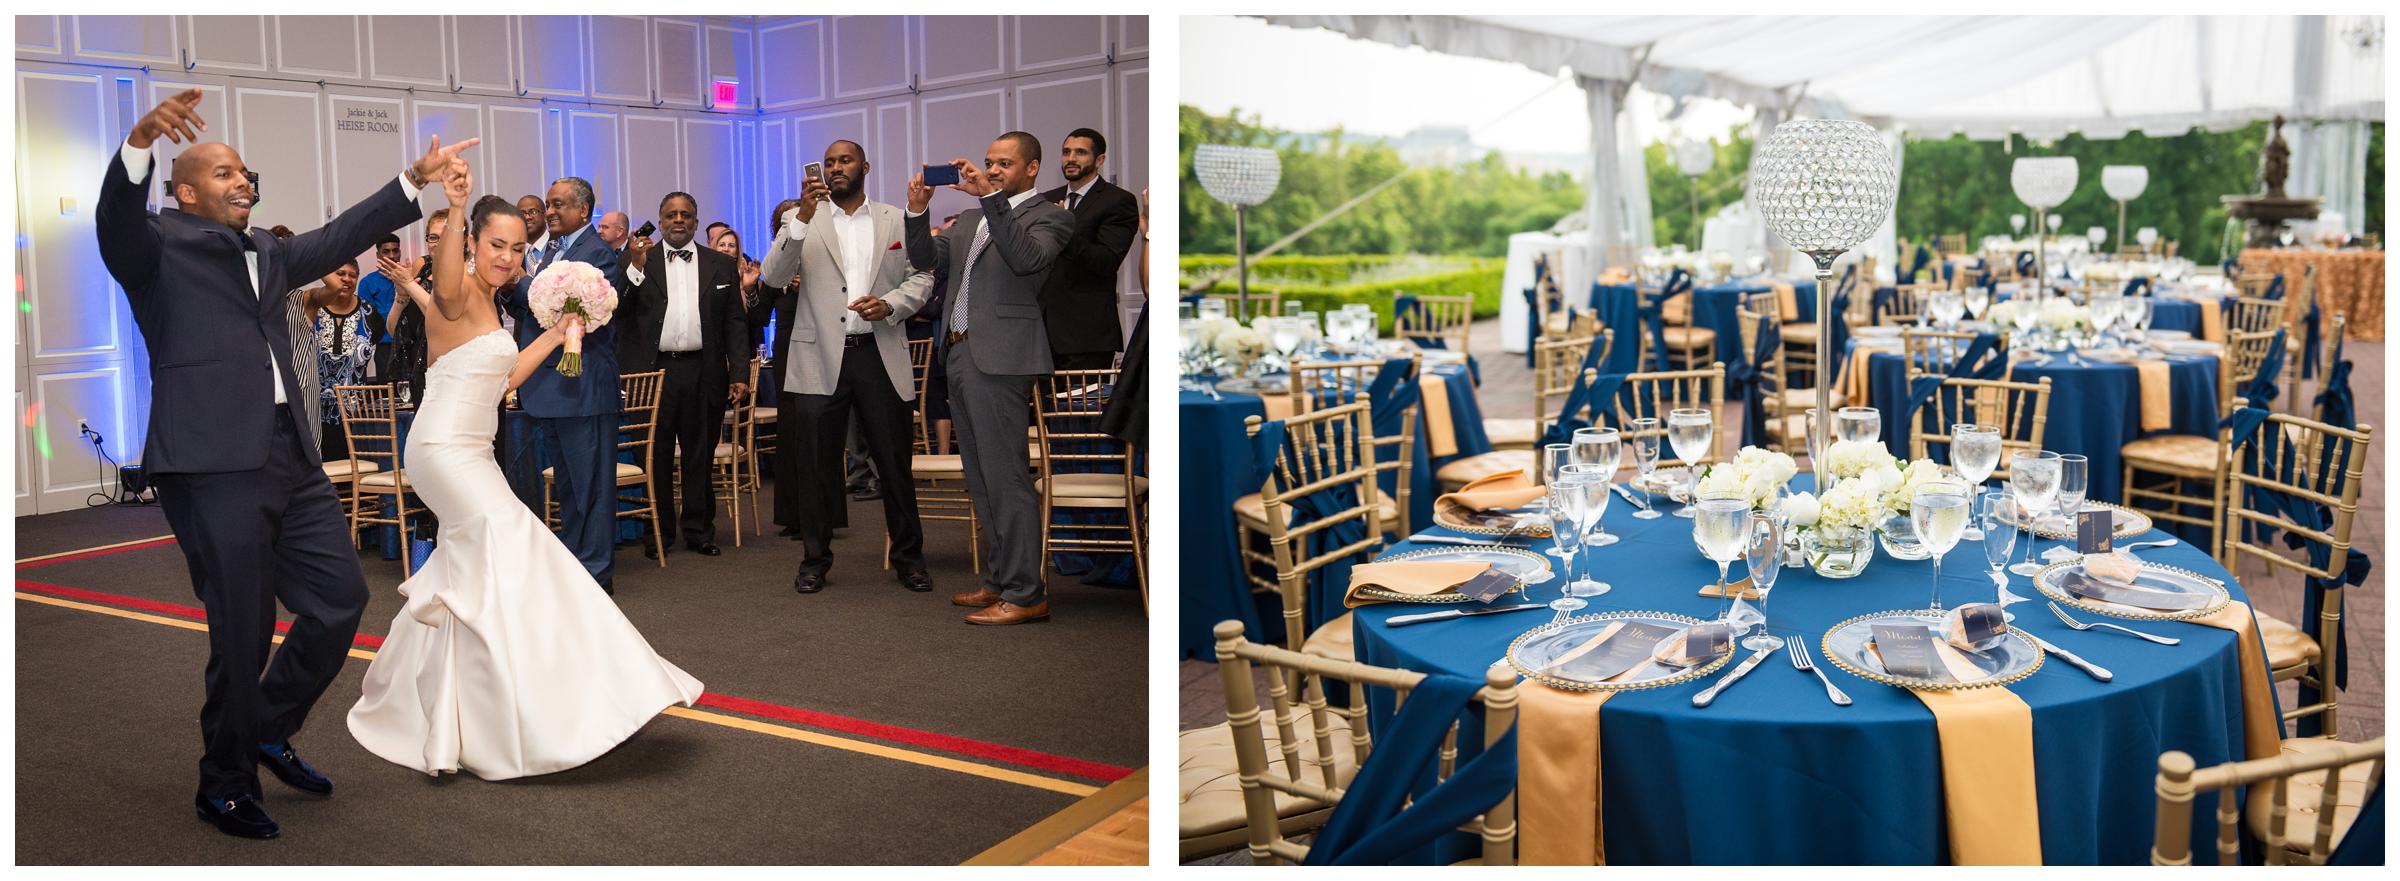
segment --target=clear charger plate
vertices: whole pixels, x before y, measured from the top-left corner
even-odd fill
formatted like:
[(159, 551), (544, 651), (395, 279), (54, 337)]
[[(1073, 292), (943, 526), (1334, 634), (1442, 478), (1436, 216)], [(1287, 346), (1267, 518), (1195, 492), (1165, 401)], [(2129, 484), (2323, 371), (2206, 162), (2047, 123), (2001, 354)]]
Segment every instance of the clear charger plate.
[(2224, 608), (2231, 600), (2230, 593), (2221, 582), (2189, 570), (2142, 561), (2134, 583), (2141, 588), (2175, 593), (2203, 595), (2213, 597), (2209, 604), (2197, 610), (2175, 611), (2156, 610), (2079, 597), (2066, 590), (2061, 583), (2062, 576), (2071, 572), (2080, 572), (2082, 561), (2078, 559), (2049, 564), (2038, 570), (2033, 577), (2036, 588), (2052, 599), (2078, 609), (2108, 616), (2139, 620), (2189, 620), (2208, 616)]
[(1826, 657), (1843, 670), (1868, 680), (1907, 689), (1947, 691), (2002, 686), (2032, 675), (2043, 663), (2043, 651), (2025, 635), (2013, 629), (1990, 648), (1978, 651), (1961, 650), (1957, 653), (1986, 674), (1983, 678), (1966, 682), (1897, 675), (1884, 668), (1878, 660), (1865, 653), (1876, 624), (1922, 624), (1931, 626), (1937, 639), (1946, 634), (1945, 616), (1921, 609), (1917, 610), (1877, 612), (1853, 618), (1834, 626), (1822, 637), (1821, 648)]
[(1247, 377), (1239, 377), (1218, 382), (1216, 388), (1222, 392), (1233, 392), (1247, 394), (1282, 394), (1289, 393), (1290, 387), (1288, 379), (1281, 378)]
[[(2114, 528), (2113, 538), (2124, 539), (2147, 533), (2155, 526), (2152, 518), (2140, 511), (2104, 502), (2086, 501), (2080, 511), (2106, 510), (2112, 512)], [(2043, 517), (2028, 529), (2037, 537), (2056, 540), (2076, 539), (2077, 535), (2067, 517), (2055, 516)]]
[(1559, 676), (1549, 671), (1556, 658), (1584, 643), (1611, 624), (1622, 621), (1660, 625), (1682, 630), (1705, 622), (1696, 618), (1664, 612), (1609, 612), (1574, 617), (1533, 628), (1513, 641), (1507, 651), (1507, 660), (1523, 677), (1559, 689), (1575, 691), (1625, 691), (1667, 686), (1702, 678), (1722, 668), (1738, 650), (1738, 645), (1710, 660), (1689, 667), (1675, 668), (1647, 660), (1624, 674), (1601, 683)]
[[(1517, 579), (1519, 583), (1506, 593), (1521, 593), (1527, 584), (1549, 581), (1552, 568), (1547, 557), (1537, 551), (1504, 547), (1438, 547), (1401, 552), (1377, 558), (1373, 562), (1485, 562)], [(1360, 595), (1389, 602), (1422, 603), (1434, 604), (1472, 602), (1470, 598), (1456, 592), (1428, 595), (1412, 595), (1367, 588), (1360, 591)]]
[(1531, 518), (1536, 523), (1519, 530), (1475, 524), (1457, 519), (1441, 506), (1437, 505), (1434, 514), (1435, 525), (1458, 532), (1486, 536), (1503, 536), (1510, 535), (1536, 539), (1550, 538), (1552, 533), (1551, 524), (1539, 507), (1517, 512), (1521, 517)]

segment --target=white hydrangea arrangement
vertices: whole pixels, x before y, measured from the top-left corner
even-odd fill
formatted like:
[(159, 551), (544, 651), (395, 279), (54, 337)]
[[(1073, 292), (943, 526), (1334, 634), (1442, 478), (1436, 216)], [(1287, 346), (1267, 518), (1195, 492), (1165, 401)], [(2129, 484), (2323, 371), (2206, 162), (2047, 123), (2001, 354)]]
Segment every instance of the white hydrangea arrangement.
[(1755, 446), (1744, 446), (1731, 461), (1712, 465), (1698, 483), (1699, 492), (1739, 492), (1748, 499), (1753, 510), (1764, 510), (1772, 504), (1776, 489), (1787, 484), (1797, 472), (1796, 461), (1788, 454), (1766, 450)]
[(1896, 459), (1880, 441), (1862, 441), (1838, 440), (1826, 450), (1825, 461), (1819, 471), (1839, 480), (1849, 480), (1880, 468), (1895, 467)]
[(2018, 301), (2013, 299), (1997, 301), (1991, 304), (1986, 311), (1985, 317), (1995, 328), (2004, 328), (2011, 325), (2018, 309), (2022, 308)]
[(2088, 307), (2077, 305), (2063, 297), (2054, 297), (2041, 304), (2039, 325), (2055, 332), (2084, 330), (2091, 326), (2091, 316)]

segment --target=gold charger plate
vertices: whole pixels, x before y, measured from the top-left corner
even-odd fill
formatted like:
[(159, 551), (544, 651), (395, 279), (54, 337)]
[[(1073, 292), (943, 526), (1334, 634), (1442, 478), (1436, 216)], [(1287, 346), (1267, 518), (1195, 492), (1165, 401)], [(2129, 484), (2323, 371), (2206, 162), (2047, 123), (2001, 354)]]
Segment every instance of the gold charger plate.
[[(1553, 570), (1547, 557), (1538, 551), (1509, 547), (1430, 547), (1383, 556), (1371, 562), (1378, 563), (1446, 559), (1467, 560), (1495, 556), (1528, 559), (1533, 566), (1538, 566), (1542, 577), (1530, 579), (1519, 576), (1517, 585), (1502, 594), (1522, 594), (1527, 584), (1537, 581), (1547, 581)], [(1411, 595), (1369, 588), (1359, 590), (1359, 595), (1388, 602), (1435, 604), (1472, 602), (1471, 598), (1455, 592), (1426, 595)]]
[(2024, 679), (2040, 668), (2044, 659), (2044, 651), (2024, 634), (2012, 628), (1995, 649), (1968, 655), (1970, 661), (1979, 661), (1997, 651), (2001, 668), (1990, 677), (1966, 683), (1901, 676), (1876, 668), (1863, 658), (1863, 646), (1871, 637), (1871, 623), (1885, 620), (1900, 620), (1912, 623), (1939, 625), (1943, 618), (1924, 609), (1875, 612), (1849, 619), (1830, 628), (1820, 640), (1821, 651), (1836, 667), (1870, 681), (1914, 690), (1951, 691), (2003, 686)]
[(1666, 676), (1620, 683), (1607, 682), (1595, 683), (1566, 679), (1542, 672), (1522, 659), (1524, 650), (1529, 642), (1550, 637), (1572, 629), (1596, 628), (1612, 621), (1636, 621), (1672, 624), (1686, 628), (1707, 622), (1693, 617), (1661, 612), (1620, 611), (1577, 616), (1537, 627), (1522, 634), (1511, 643), (1506, 652), (1507, 661), (1525, 678), (1561, 690), (1590, 692), (1639, 690), (1679, 684), (1704, 677), (1722, 668), (1739, 650), (1738, 643), (1711, 661), (1682, 669)]
[(2043, 566), (2032, 577), (2035, 587), (2047, 597), (2077, 609), (2108, 616), (2136, 620), (2178, 621), (2205, 617), (2222, 609), (2231, 602), (2230, 592), (2221, 581), (2189, 570), (2145, 561), (2139, 563), (2141, 573), (2137, 578), (2140, 582), (2157, 586), (2172, 586), (2182, 593), (2208, 592), (2214, 595), (2212, 602), (2202, 609), (2182, 611), (2157, 611), (2076, 597), (2058, 584), (2060, 575), (2081, 564), (2081, 559), (2056, 562)]
[[(2154, 528), (2154, 521), (2144, 512), (2105, 502), (2086, 501), (2081, 510), (2107, 510), (2113, 513), (2114, 539), (2125, 539), (2144, 534)], [(2057, 540), (2070, 540), (2078, 537), (2066, 518), (2044, 517), (2031, 527), (2022, 527), (2039, 538)], [(2046, 525), (2051, 522), (2069, 523), (2069, 529), (2053, 529)]]
[(1454, 531), (1476, 535), (1491, 536), (1518, 536), (1536, 539), (1551, 538), (1552, 528), (1547, 516), (1539, 512), (1514, 512), (1523, 517), (1532, 518), (1537, 524), (1516, 532), (1505, 528), (1482, 526), (1457, 519), (1443, 506), (1437, 503), (1433, 518), (1435, 525)]

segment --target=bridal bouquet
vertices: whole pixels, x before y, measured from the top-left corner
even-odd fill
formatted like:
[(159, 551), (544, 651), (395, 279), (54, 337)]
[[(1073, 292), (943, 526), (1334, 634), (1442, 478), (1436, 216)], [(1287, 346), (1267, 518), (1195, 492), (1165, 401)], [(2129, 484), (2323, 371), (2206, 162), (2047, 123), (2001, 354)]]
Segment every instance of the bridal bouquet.
[(612, 317), (618, 301), (615, 289), (598, 269), (585, 262), (562, 261), (545, 268), (530, 284), (527, 292), (528, 304), (540, 325), (546, 329), (567, 321), (565, 351), (556, 368), (561, 375), (572, 377), (582, 374), (582, 339), (586, 330), (606, 325)]
[(1700, 492), (1739, 491), (1747, 498), (1753, 510), (1766, 510), (1773, 502), (1776, 489), (1787, 484), (1797, 472), (1796, 462), (1790, 455), (1745, 445), (1731, 461), (1713, 464), (1697, 484)]

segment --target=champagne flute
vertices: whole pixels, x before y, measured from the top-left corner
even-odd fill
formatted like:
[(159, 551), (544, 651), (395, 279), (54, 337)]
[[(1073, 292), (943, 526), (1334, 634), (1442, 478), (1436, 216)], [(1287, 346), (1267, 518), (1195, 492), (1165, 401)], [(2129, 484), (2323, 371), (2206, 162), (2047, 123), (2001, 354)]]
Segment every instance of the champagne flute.
[(1547, 508), (1553, 525), (1553, 540), (1557, 551), (1566, 564), (1559, 578), (1561, 595), (1548, 604), (1556, 613), (1552, 622), (1563, 621), (1573, 612), (1586, 607), (1586, 601), (1574, 595), (1572, 584), (1576, 559), (1582, 544), (1574, 538), (1581, 534), (1577, 527), (1581, 520), (1582, 495), (1574, 485), (1582, 476), (1563, 472), (1558, 481), (1553, 484)]
[[(1613, 428), (1586, 428), (1575, 431), (1572, 436), (1574, 463), (1602, 466), (1601, 476), (1612, 483), (1615, 472), (1621, 467), (1622, 445), (1620, 432)], [(1620, 539), (1607, 533), (1603, 524), (1584, 540), (1590, 547), (1603, 547), (1617, 543)], [(1603, 498), (1603, 511), (1608, 501)]]
[(1718, 591), (1728, 596), (1728, 602), (1721, 620), (1731, 621), (1734, 596), (1725, 589), (1731, 561), (1743, 557), (1749, 543), (1749, 501), (1740, 491), (1716, 490), (1696, 496), (1687, 508), (1694, 511), (1693, 537), (1704, 556), (1718, 565), (1719, 575), (1716, 584)]
[(1742, 646), (1753, 651), (1781, 649), (1784, 641), (1768, 632), (1765, 608), (1770, 594), (1783, 566), (1782, 542), (1783, 526), (1775, 515), (1764, 513), (1752, 513), (1748, 519), (1744, 559), (1752, 583), (1760, 598), (1756, 607), (1758, 633), (1742, 640)]
[(1971, 491), (1966, 485), (1938, 479), (1919, 486), (1912, 493), (1910, 517), (1919, 540), (1930, 553), (1934, 570), (1932, 596), (1929, 609), (1937, 614), (1944, 609), (1938, 599), (1942, 557), (1959, 542), (1969, 519)]
[[(2038, 518), (2052, 510), (2057, 498), (2062, 467), (2059, 454), (2047, 451), (2020, 451), (2011, 455), (2009, 485), (2026, 529), (2038, 527)], [(2031, 577), (2039, 570), (2039, 564), (2034, 560), (2033, 539), (2028, 536), (2026, 561), (2011, 567), (2009, 571)]]
[[(1541, 477), (1543, 485), (1548, 486), (1557, 482), (1564, 467), (1573, 463), (1573, 448), (1571, 444), (1563, 443), (1543, 444), (1541, 459), (1542, 470)], [(1546, 498), (1541, 504), (1546, 504)]]
[[(1684, 461), (1684, 482), (1686, 498), (1691, 498), (1698, 482), (1700, 465), (1712, 450), (1713, 430), (1713, 414), (1707, 409), (1686, 408), (1671, 410), (1667, 419), (1669, 441), (1678, 459)], [(1688, 518), (1695, 516), (1688, 502), (1675, 515), (1679, 517)]]
[(1983, 534), (1981, 540), (1992, 578), (1997, 588), (1997, 602), (2004, 607), (2004, 617), (2013, 621), (2013, 613), (2005, 613), (2005, 606), (2026, 600), (2010, 591), (2005, 569), (2016, 542), (2018, 531), (2018, 513), (2014, 499), (2005, 489), (1983, 493), (1984, 509), (1980, 518)]
[[(1616, 466), (1612, 463), (1607, 465), (1593, 464), (1573, 464), (1566, 467), (1564, 474), (1569, 490), (1575, 496), (1576, 536), (1587, 534), (1602, 519), (1611, 497), (1611, 479)], [(1568, 592), (1576, 597), (1596, 597), (1608, 593), (1614, 586), (1591, 578), (1592, 561), (1588, 550), (1585, 554), (1584, 576), (1569, 585)]]
[(1570, 546), (1575, 544), (1577, 522), (1573, 509), (1563, 495), (1571, 491), (1563, 482), (1563, 476), (1554, 476), (1547, 482), (1547, 491), (1543, 501), (1544, 515), (1552, 525), (1552, 536), (1554, 547), (1546, 552), (1572, 567), (1573, 551)]
[(1628, 423), (1631, 432), (1638, 477), (1637, 482), (1642, 490), (1640, 510), (1632, 515), (1638, 519), (1656, 519), (1663, 516), (1652, 506), (1650, 486), (1660, 457), (1660, 436), (1662, 432), (1659, 419), (1651, 417), (1631, 419)]
[(2063, 453), (2060, 457), (2060, 474), (2056, 501), (2060, 515), (2064, 521), (2063, 531), (2067, 536), (2064, 543), (2071, 548), (2076, 544), (2077, 525), (2076, 520), (2088, 493), (2089, 479), (2089, 461), (2087, 456)]
[(1836, 411), (1836, 431), (1838, 439), (1843, 441), (1876, 442), (1880, 440), (1880, 413), (1874, 407), (1842, 407)]
[[(1996, 467), (2003, 445), (1999, 430), (1996, 426), (1963, 423), (1951, 425), (1952, 443), (1948, 446), (1952, 469), (1968, 482), (1971, 487), (1981, 487)], [(1964, 538), (1971, 540), (1979, 540), (1984, 536), (1979, 528), (1971, 523)]]

